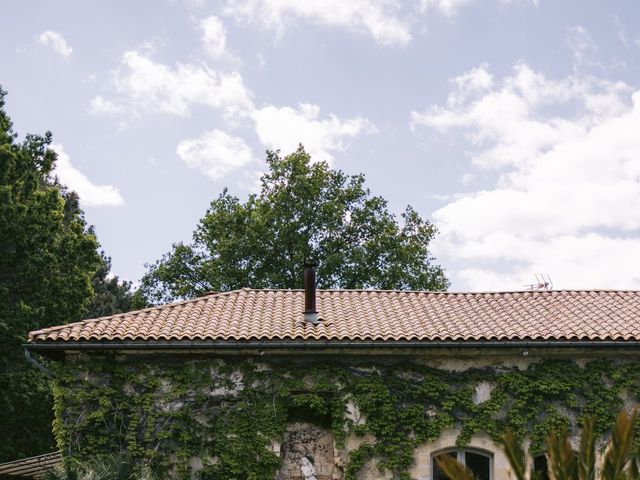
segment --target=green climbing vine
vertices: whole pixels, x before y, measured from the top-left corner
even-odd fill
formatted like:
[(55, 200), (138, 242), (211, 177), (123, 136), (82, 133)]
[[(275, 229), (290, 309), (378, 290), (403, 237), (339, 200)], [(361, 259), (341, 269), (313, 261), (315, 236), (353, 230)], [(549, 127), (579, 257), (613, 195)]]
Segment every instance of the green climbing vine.
[[(542, 452), (544, 438), (551, 428), (562, 426), (577, 428), (586, 415), (595, 415), (597, 432), (602, 435), (610, 429), (626, 398), (636, 402), (640, 397), (640, 364), (595, 360), (582, 367), (570, 360), (545, 360), (522, 369), (514, 367), (472, 368), (462, 371), (443, 370), (418, 361), (332, 358), (323, 357), (319, 361), (233, 358), (219, 359), (177, 356), (154, 357), (95, 354), (80, 356), (57, 365), (54, 385), (55, 407), (54, 433), (61, 448), (68, 456), (83, 459), (99, 453), (112, 454), (127, 452), (135, 459), (150, 462), (159, 477), (188, 478), (192, 459), (203, 459), (202, 479), (249, 480), (273, 479), (280, 465), (280, 457), (269, 449), (272, 441), (281, 441), (293, 414), (301, 412), (327, 421), (339, 449), (344, 447), (349, 434), (367, 438), (347, 455), (343, 478), (353, 480), (369, 460), (376, 458), (380, 469), (391, 472), (394, 478), (408, 479), (415, 447), (438, 438), (444, 429), (459, 428), (457, 443), (464, 446), (477, 432), (486, 432), (496, 440), (509, 426), (519, 438), (530, 437), (530, 453)], [(480, 401), (474, 397), (480, 383), (491, 393)]]

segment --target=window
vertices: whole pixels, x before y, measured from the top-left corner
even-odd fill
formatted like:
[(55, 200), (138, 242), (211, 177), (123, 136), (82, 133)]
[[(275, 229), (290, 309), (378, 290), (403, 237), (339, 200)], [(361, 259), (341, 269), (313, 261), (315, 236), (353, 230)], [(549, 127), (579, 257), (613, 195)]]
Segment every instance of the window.
[(549, 480), (548, 467), (547, 458), (545, 454), (542, 454), (534, 457), (534, 470), (539, 476), (539, 480)]
[[(550, 480), (550, 477), (548, 469), (548, 460), (546, 454), (543, 453), (534, 457), (534, 472), (539, 475), (538, 480)], [(573, 454), (574, 459), (577, 463), (578, 459), (578, 453), (574, 451)]]
[(443, 456), (448, 456), (455, 458), (472, 472), (476, 480), (492, 480), (492, 454), (474, 449), (453, 449), (437, 452), (432, 456), (432, 480), (448, 480), (448, 478), (438, 466), (437, 459)]

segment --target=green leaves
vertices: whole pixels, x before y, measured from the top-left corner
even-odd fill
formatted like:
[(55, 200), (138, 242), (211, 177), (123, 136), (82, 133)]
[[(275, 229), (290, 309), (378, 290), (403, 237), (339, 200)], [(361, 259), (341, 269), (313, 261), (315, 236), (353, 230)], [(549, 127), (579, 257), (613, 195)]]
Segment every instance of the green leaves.
[(102, 252), (100, 252), (101, 264), (91, 280), (92, 287), (94, 292), (91, 302), (84, 313), (83, 318), (94, 318), (111, 315), (132, 310), (146, 307), (145, 303), (140, 297), (138, 292), (133, 293), (131, 289), (131, 282), (124, 281), (120, 281), (118, 276), (110, 276), (111, 264), (111, 259)]
[(224, 190), (212, 203), (195, 230), (191, 245), (175, 244), (172, 250), (151, 266), (142, 281), (142, 290), (150, 301), (157, 303), (197, 296), (207, 291), (223, 291), (245, 287), (260, 288), (302, 288), (302, 265), (307, 261), (318, 262), (318, 287), (323, 288), (362, 288), (440, 290), (449, 286), (441, 267), (435, 264), (427, 247), (437, 232), (435, 227), (410, 207), (398, 218), (388, 210), (387, 201), (374, 195), (364, 186), (364, 175), (348, 176), (341, 171), (332, 169), (324, 162), (312, 163), (310, 156), (301, 147), (295, 152), (282, 158), (278, 152), (267, 152), (268, 171), (261, 177), (261, 193), (249, 197), (244, 203)]
[(110, 259), (97, 251), (99, 246), (92, 228), (87, 225), (76, 194), (59, 183), (53, 174), (57, 154), (49, 147), (52, 141), (51, 132), (41, 135), (26, 135), (24, 141), (18, 142), (8, 115), (3, 110), (5, 92), (0, 89), (0, 391), (7, 393), (0, 397), (0, 430), (8, 436), (0, 444), (0, 462), (49, 451), (55, 448), (51, 433), (51, 394), (47, 380), (24, 361), (21, 344), (25, 342), (29, 331), (84, 318), (101, 316), (145, 306), (140, 296), (130, 294), (130, 283), (109, 277)]
[[(587, 417), (581, 429), (579, 451), (574, 451), (570, 441), (567, 429), (562, 427), (553, 429), (548, 434), (546, 444), (548, 475), (552, 480), (594, 480), (596, 476), (595, 444), (597, 436), (595, 417)], [(640, 466), (638, 462), (638, 452), (634, 450), (634, 428), (637, 417), (636, 410), (630, 415), (623, 409), (619, 414), (608, 443), (604, 449), (606, 452), (600, 473), (600, 480), (640, 480)], [(527, 458), (520, 442), (509, 428), (501, 438), (501, 444), (516, 480), (536, 480), (542, 476), (542, 472), (531, 470), (527, 475)], [(445, 458), (437, 463), (451, 480), (473, 480), (472, 474), (453, 458)]]
[[(471, 471), (454, 458), (447, 455), (442, 455), (436, 460), (439, 467), (449, 479), (456, 480), (474, 480), (474, 477)], [(522, 479), (516, 477), (520, 480)]]
[(527, 460), (525, 451), (521, 444), (516, 437), (511, 429), (507, 429), (500, 439), (503, 450), (508, 460), (516, 480), (526, 480), (527, 466)]
[(565, 428), (551, 430), (547, 438), (547, 456), (549, 475), (552, 480), (573, 480), (577, 478), (578, 470), (578, 463), (573, 451), (567, 432)]
[(44, 480), (151, 480), (155, 478), (151, 473), (147, 465), (139, 465), (132, 461), (131, 458), (115, 456), (95, 456), (86, 461), (81, 462), (77, 461), (67, 461), (65, 464), (59, 465), (45, 474)]
[(59, 323), (74, 321), (81, 317), (93, 294), (91, 279), (101, 264), (97, 250), (98, 244), (91, 229), (86, 224), (75, 193), (68, 191), (53, 178), (53, 170), (56, 158), (55, 152), (49, 148), (52, 138), (50, 132), (43, 135), (27, 135), (23, 142), (18, 142), (9, 118), (3, 109), (5, 92), (0, 89), (0, 393), (0, 429), (3, 433), (3, 440), (0, 444), (0, 462), (50, 451), (55, 448), (51, 433), (51, 395), (47, 380), (24, 361), (21, 343), (25, 342), (29, 331)]
[(587, 417), (584, 422), (581, 431), (579, 453), (577, 461), (578, 480), (595, 480), (595, 446), (597, 435), (595, 430), (594, 419), (593, 417)]
[[(596, 476), (596, 459), (595, 446), (597, 437), (595, 425), (595, 418), (591, 416), (586, 418), (581, 429), (579, 451), (575, 452), (572, 447), (566, 428), (553, 429), (547, 437), (547, 460), (549, 477), (554, 480), (594, 480)], [(623, 409), (619, 414), (608, 444), (604, 449), (606, 452), (600, 473), (600, 480), (636, 480), (640, 479), (638, 460), (638, 453), (633, 449), (634, 427), (638, 415), (635, 411), (630, 415)], [(523, 449), (518, 441), (511, 432), (507, 432), (502, 438), (503, 449), (508, 459), (513, 472), (517, 480), (525, 480), (526, 462)], [(530, 478), (537, 477), (541, 473), (531, 471)], [(462, 477), (451, 477), (457, 479)]]
[[(583, 367), (568, 361), (545, 360), (523, 369), (472, 369), (457, 371), (439, 369), (417, 362), (386, 359), (367, 360), (366, 367), (354, 365), (352, 359), (318, 359), (292, 364), (290, 359), (231, 359), (226, 361), (192, 357), (179, 361), (165, 357), (131, 359), (96, 354), (89, 359), (77, 358), (56, 366), (56, 420), (54, 426), (62, 450), (85, 460), (95, 453), (128, 451), (160, 472), (183, 468), (187, 477), (187, 461), (193, 456), (205, 457), (205, 478), (272, 478), (279, 467), (279, 457), (269, 450), (272, 441), (281, 442), (288, 423), (303, 420), (331, 429), (339, 449), (349, 435), (366, 436), (368, 441), (350, 453), (345, 468), (345, 480), (353, 480), (368, 461), (375, 457), (378, 466), (398, 478), (406, 478), (414, 460), (415, 447), (438, 438), (445, 429), (459, 428), (458, 445), (462, 448), (474, 433), (486, 432), (503, 445), (517, 480), (537, 479), (533, 472), (527, 472), (527, 458), (521, 440), (541, 436), (547, 442), (528, 451), (531, 455), (546, 451), (557, 480), (594, 480), (595, 442), (613, 427), (611, 423), (601, 431), (595, 418), (581, 416), (587, 393), (596, 409), (608, 412), (618, 406), (608, 403), (609, 394), (598, 395), (599, 388), (620, 393), (622, 384), (629, 393), (640, 380), (632, 374), (639, 369), (639, 363), (617, 364), (596, 361)], [(637, 450), (629, 436), (638, 417), (632, 417), (616, 427), (608, 460), (613, 475), (601, 480), (638, 480)], [(583, 421), (580, 450), (577, 456), (567, 441), (568, 417)], [(471, 395), (479, 385), (494, 385), (489, 398), (476, 404)], [(566, 417), (556, 411), (554, 405), (562, 405), (570, 389), (577, 408), (565, 410)], [(525, 408), (515, 401), (527, 391)], [(596, 371), (602, 385), (589, 384)], [(556, 374), (560, 369), (566, 373), (560, 380)], [(629, 476), (619, 477), (620, 470)]]
[(633, 446), (634, 428), (637, 416), (637, 411), (635, 411), (629, 416), (626, 411), (622, 411), (618, 416), (615, 427), (612, 432), (608, 450), (605, 456), (602, 471), (603, 480), (638, 480), (637, 472), (637, 452), (632, 451)]

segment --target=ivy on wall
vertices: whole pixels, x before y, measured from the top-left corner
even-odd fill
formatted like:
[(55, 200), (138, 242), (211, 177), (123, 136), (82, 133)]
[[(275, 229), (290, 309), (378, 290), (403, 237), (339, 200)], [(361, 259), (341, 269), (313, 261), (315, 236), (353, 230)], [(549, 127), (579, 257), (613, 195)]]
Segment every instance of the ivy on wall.
[[(252, 360), (244, 358), (213, 359), (174, 357), (116, 356), (102, 354), (80, 357), (58, 364), (54, 384), (55, 410), (54, 433), (61, 449), (69, 456), (82, 459), (100, 453), (128, 453), (136, 459), (151, 462), (160, 477), (188, 478), (190, 458), (199, 457), (204, 460), (202, 479), (252, 480), (273, 479), (280, 465), (280, 458), (268, 449), (273, 439), (281, 442), (292, 412), (303, 412), (329, 420), (336, 444), (341, 449), (350, 433), (370, 439), (348, 455), (344, 473), (345, 480), (353, 480), (368, 461), (376, 457), (380, 469), (393, 473), (393, 478), (408, 479), (416, 446), (438, 438), (445, 428), (459, 427), (458, 445), (465, 445), (476, 432), (486, 432), (496, 440), (509, 426), (519, 438), (529, 437), (531, 454), (542, 451), (544, 438), (551, 428), (561, 426), (576, 428), (586, 415), (595, 415), (598, 434), (608, 432), (626, 398), (636, 402), (640, 397), (640, 364), (595, 360), (582, 367), (570, 360), (548, 360), (532, 364), (527, 368), (474, 368), (458, 372), (435, 368), (423, 363), (373, 359), (353, 361), (323, 357), (316, 360)], [(479, 384), (491, 385), (490, 397), (482, 402), (473, 402)], [(355, 418), (348, 405), (355, 405), (361, 417)]]

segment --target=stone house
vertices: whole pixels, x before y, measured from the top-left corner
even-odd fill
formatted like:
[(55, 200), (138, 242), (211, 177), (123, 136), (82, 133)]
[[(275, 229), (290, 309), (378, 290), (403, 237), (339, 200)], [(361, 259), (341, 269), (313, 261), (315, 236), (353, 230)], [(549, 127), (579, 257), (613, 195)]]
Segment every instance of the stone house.
[(507, 480), (508, 463), (496, 441), (510, 427), (528, 446), (531, 464), (544, 469), (544, 437), (551, 427), (566, 426), (574, 432), (584, 415), (595, 414), (597, 431), (605, 436), (620, 408), (636, 406), (640, 397), (640, 291), (534, 291), (491, 293), (450, 293), (395, 291), (316, 291), (311, 275), (305, 290), (241, 290), (211, 294), (191, 300), (31, 332), (27, 348), (31, 355), (47, 357), (54, 374), (55, 413), (54, 432), (64, 456), (82, 457), (98, 453), (126, 452), (149, 462), (170, 477), (236, 479), (391, 479), (440, 480), (443, 476), (434, 460), (440, 455), (455, 455), (482, 480)]

